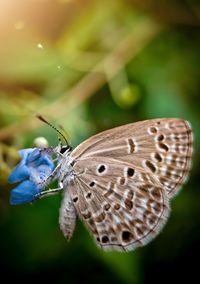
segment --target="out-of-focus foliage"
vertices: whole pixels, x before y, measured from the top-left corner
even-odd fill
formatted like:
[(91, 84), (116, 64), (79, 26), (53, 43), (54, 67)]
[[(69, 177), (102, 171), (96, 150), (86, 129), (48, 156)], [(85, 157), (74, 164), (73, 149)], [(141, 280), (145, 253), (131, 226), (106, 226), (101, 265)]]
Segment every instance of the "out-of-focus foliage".
[(11, 170), (20, 160), (20, 158), (18, 152), (15, 148), (10, 147), (2, 143), (2, 145), (0, 142), (0, 184), (1, 188), (0, 193), (0, 214), (6, 205), (7, 208), (7, 204), (9, 196), (9, 190), (11, 189), (11, 185), (8, 184), (8, 176), (11, 171)]
[[(200, 74), (200, 6), (197, 0), (174, 1), (138, 0), (109, 0), (0, 0), (0, 7), (0, 178), (0, 215), (1, 275), (22, 282), (50, 281), (57, 283), (75, 283), (81, 280), (90, 283), (156, 283), (186, 280), (191, 281), (198, 276), (198, 263), (194, 262), (195, 257), (199, 258), (200, 222), (200, 190), (200, 126), (200, 86), (199, 82)], [(193, 162), (193, 168), (188, 183), (172, 203), (172, 214), (162, 233), (148, 246), (126, 254), (116, 253), (106, 253), (98, 249), (83, 225), (79, 222), (72, 240), (68, 244), (59, 230), (58, 220), (60, 196), (54, 196), (37, 201), (33, 204), (13, 207), (8, 204), (10, 187), (6, 182), (9, 172), (19, 160), (18, 149), (32, 146), (36, 136), (45, 136), (51, 145), (57, 145), (57, 136), (53, 130), (36, 119), (38, 112), (57, 125), (61, 124), (68, 131), (73, 147), (93, 134), (115, 126), (144, 119), (160, 117), (180, 117), (189, 120), (193, 126), (195, 139)]]

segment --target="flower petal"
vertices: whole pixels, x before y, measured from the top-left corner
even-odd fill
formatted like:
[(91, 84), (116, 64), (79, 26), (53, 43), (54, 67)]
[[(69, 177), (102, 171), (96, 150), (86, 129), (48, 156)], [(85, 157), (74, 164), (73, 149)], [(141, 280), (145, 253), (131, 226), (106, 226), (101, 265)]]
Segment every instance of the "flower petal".
[(29, 148), (25, 149), (19, 150), (19, 155), (20, 155), (22, 159), (21, 158), (20, 165), (21, 163), (24, 164), (27, 162), (27, 158), (30, 154), (31, 153), (36, 149), (34, 148)]
[(11, 191), (10, 202), (11, 205), (27, 203), (35, 200), (37, 194), (41, 192), (45, 186), (45, 181), (50, 174), (54, 170), (55, 166), (50, 155), (46, 154), (45, 152), (38, 148), (31, 148), (27, 149), (19, 150), (19, 154), (23, 158), (10, 175), (8, 179), (9, 183), (13, 183), (23, 181), (18, 185)]
[(30, 148), (28, 149), (24, 149), (19, 151), (19, 153), (22, 158), (20, 162), (12, 172), (8, 178), (8, 182), (11, 183), (15, 183), (29, 178), (31, 176), (29, 175), (37, 176), (37, 172), (38, 174), (38, 178), (40, 181), (40, 173), (41, 171), (43, 177), (42, 180), (46, 177), (52, 172), (55, 167), (55, 166), (50, 156), (48, 155), (41, 154), (41, 153), (40, 149), (34, 148)]
[(21, 162), (11, 173), (8, 178), (8, 182), (10, 183), (14, 183), (22, 181), (29, 178), (30, 174), (30, 172), (27, 166), (25, 165), (21, 165)]
[(31, 167), (36, 168), (40, 166), (41, 165), (47, 165), (52, 171), (54, 168), (54, 164), (52, 160), (51, 156), (47, 155), (48, 154), (42, 153), (39, 149), (35, 149), (33, 152), (28, 155), (27, 160), (27, 165)]
[(26, 165), (26, 161), (27, 157), (30, 153), (34, 151), (34, 149), (30, 148), (26, 149), (23, 149), (19, 151), (19, 155), (20, 155), (22, 159), (21, 160), (19, 163), (11, 173), (8, 178), (8, 182), (10, 183), (14, 183), (19, 182), (23, 180), (28, 178), (30, 174), (28, 167)]
[(53, 169), (47, 165), (41, 165), (36, 168), (29, 167), (30, 171), (30, 177), (29, 179), (33, 181), (35, 184), (39, 185), (43, 183), (49, 176), (52, 173)]
[(33, 181), (25, 180), (16, 187), (11, 191), (10, 200), (10, 204), (13, 205), (22, 204), (30, 202), (34, 200), (37, 193), (41, 192), (41, 188), (39, 188), (32, 182)]
[(42, 154), (41, 155), (41, 150), (38, 148), (32, 148), (32, 151), (29, 152), (26, 159), (26, 162), (29, 164), (36, 161), (40, 158)]
[(48, 167), (51, 171), (52, 173), (53, 169), (54, 171), (55, 165), (52, 160), (51, 157), (47, 156), (43, 156), (43, 160), (42, 164), (45, 165), (49, 166)]

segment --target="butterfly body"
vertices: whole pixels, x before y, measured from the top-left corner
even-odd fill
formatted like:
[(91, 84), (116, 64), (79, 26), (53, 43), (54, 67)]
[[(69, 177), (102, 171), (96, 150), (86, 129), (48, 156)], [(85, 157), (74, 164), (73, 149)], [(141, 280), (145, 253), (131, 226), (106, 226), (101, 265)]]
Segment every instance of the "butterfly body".
[(61, 187), (66, 188), (74, 178), (74, 173), (73, 168), (71, 164), (71, 160), (72, 160), (70, 156), (71, 154), (71, 150), (67, 149), (63, 154), (60, 154), (60, 150), (56, 148), (55, 152), (59, 154), (58, 159), (58, 166), (57, 171), (58, 181)]
[(71, 240), (70, 239), (72, 236), (76, 225), (77, 213), (77, 212), (67, 188), (65, 188), (63, 192), (63, 198), (62, 203), (60, 208), (59, 221), (60, 227), (63, 233), (67, 240)]
[(60, 150), (59, 147), (54, 150), (58, 155), (58, 164), (57, 168), (55, 172), (57, 177), (58, 177), (58, 182), (60, 187), (63, 191), (63, 198), (62, 203), (60, 209), (59, 221), (60, 227), (63, 233), (67, 240), (69, 240), (72, 236), (75, 228), (77, 216), (77, 212), (70, 194), (68, 188), (70, 186), (74, 183), (74, 172), (71, 164), (72, 160), (70, 156), (71, 154), (71, 149), (67, 149), (63, 154), (60, 154)]

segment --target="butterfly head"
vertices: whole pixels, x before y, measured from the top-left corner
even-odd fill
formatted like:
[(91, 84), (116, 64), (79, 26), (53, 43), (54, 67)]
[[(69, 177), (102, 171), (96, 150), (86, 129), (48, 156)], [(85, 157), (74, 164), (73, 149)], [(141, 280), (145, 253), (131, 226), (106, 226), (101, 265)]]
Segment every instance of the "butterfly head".
[[(55, 153), (59, 155), (60, 154), (62, 155), (68, 153), (72, 151), (72, 147), (70, 146), (68, 141), (66, 137), (62, 132), (49, 122), (43, 117), (41, 115), (37, 115), (37, 118), (40, 119), (40, 120), (48, 125), (58, 133), (58, 136), (59, 144), (54, 150)], [(60, 126), (61, 130), (62, 130), (66, 133), (62, 126)], [(62, 140), (63, 140), (65, 144), (64, 146)]]

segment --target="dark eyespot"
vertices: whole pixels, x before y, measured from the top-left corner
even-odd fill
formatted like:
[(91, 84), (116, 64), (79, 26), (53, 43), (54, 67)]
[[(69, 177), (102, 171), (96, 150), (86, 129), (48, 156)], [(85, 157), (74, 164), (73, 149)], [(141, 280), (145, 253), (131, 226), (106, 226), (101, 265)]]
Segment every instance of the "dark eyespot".
[(122, 239), (125, 243), (126, 242), (130, 241), (133, 237), (132, 233), (128, 231), (123, 231), (122, 234)]
[(162, 143), (159, 143), (159, 147), (165, 151), (167, 152), (169, 149), (169, 148), (166, 144)]
[(107, 243), (109, 240), (108, 236), (103, 236), (102, 239), (102, 243)]
[(128, 176), (132, 177), (134, 175), (135, 171), (134, 169), (130, 168), (128, 168), (127, 172)]
[(100, 173), (104, 172), (106, 168), (104, 167), (106, 166), (102, 165), (98, 168), (98, 172)]
[(154, 134), (157, 133), (157, 129), (155, 127), (151, 127), (150, 130), (150, 132)]
[(159, 162), (163, 161), (162, 160), (162, 158), (160, 154), (159, 153), (155, 153), (155, 159)]
[(156, 168), (153, 163), (147, 160), (146, 162), (145, 162), (147, 167), (154, 173), (156, 172)]
[(160, 134), (157, 138), (158, 141), (163, 141), (164, 139), (164, 135), (162, 134)]
[(87, 199), (91, 198), (92, 193), (90, 192), (88, 192), (88, 194), (86, 196)]
[(92, 181), (89, 185), (90, 187), (94, 187), (95, 184), (96, 183)]
[(78, 197), (75, 197), (73, 200), (74, 204), (75, 203), (78, 201)]

